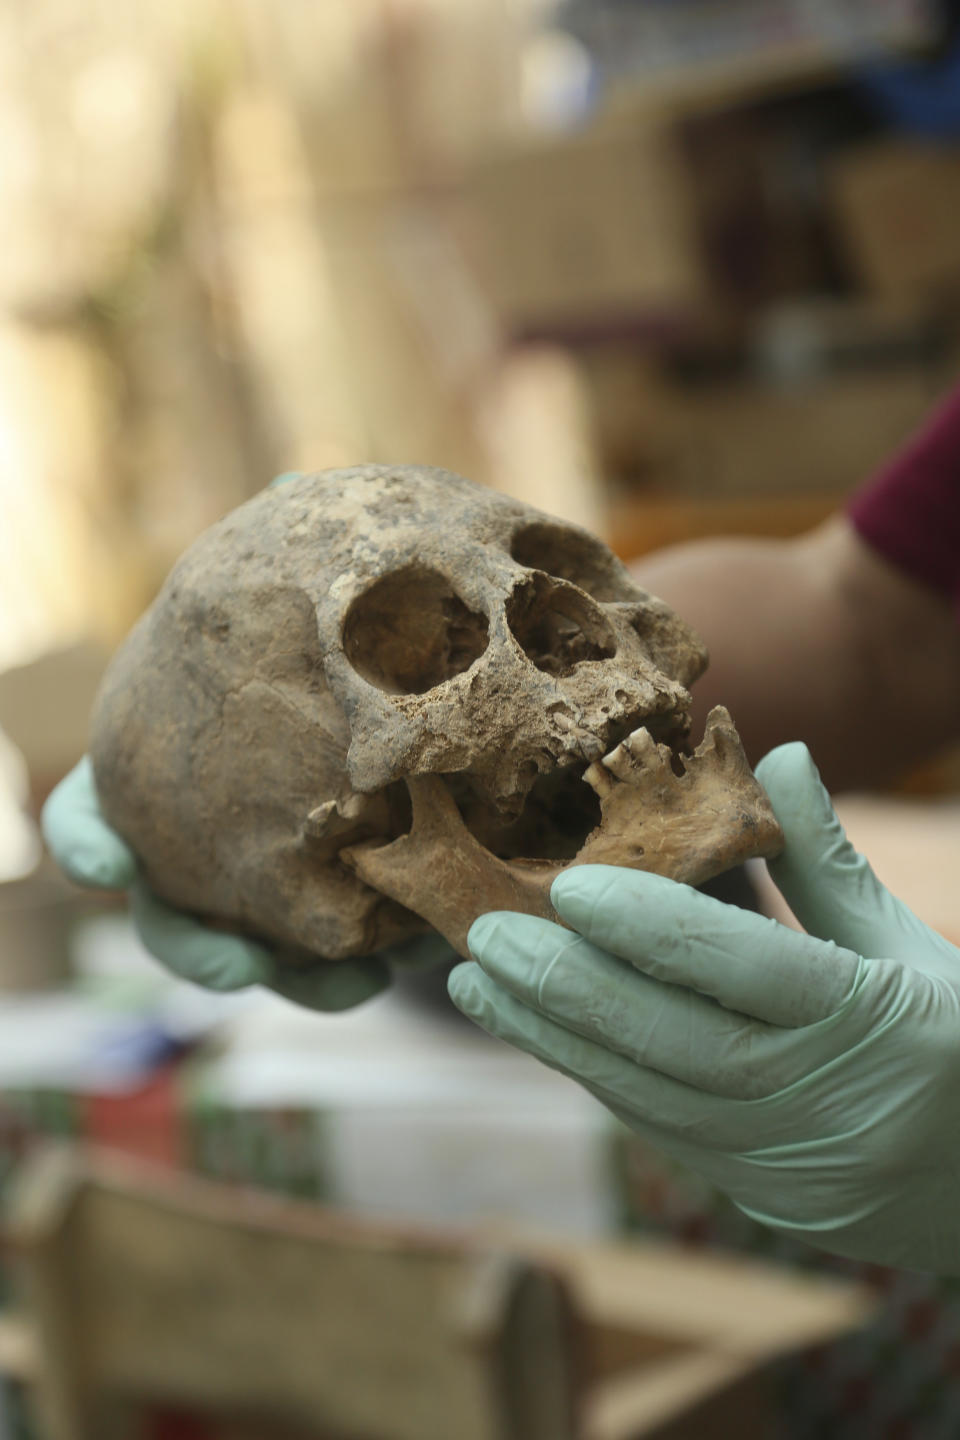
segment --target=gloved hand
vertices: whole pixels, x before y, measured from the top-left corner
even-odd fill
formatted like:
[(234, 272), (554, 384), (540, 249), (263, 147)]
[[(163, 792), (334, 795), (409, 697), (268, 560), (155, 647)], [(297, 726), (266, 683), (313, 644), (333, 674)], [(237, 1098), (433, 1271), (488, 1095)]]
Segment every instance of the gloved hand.
[[(332, 1012), (353, 1007), (390, 985), (392, 964), (411, 969), (436, 964), (453, 956), (449, 946), (437, 935), (424, 936), (370, 955), (330, 964), (324, 961), (307, 970), (284, 963), (282, 953), (245, 937), (215, 930), (159, 902), (139, 877), (136, 857), (123, 840), (106, 822), (99, 807), (90, 760), (85, 756), (51, 793), (43, 809), (42, 826), (46, 843), (57, 864), (78, 884), (96, 888), (128, 890), (133, 919), (145, 948), (174, 973), (199, 985), (219, 991), (231, 991), (259, 983), (308, 1008)], [(272, 481), (273, 487), (296, 477), (300, 472), (288, 472)]]
[(128, 890), (132, 917), (145, 948), (173, 972), (199, 985), (219, 991), (231, 991), (259, 983), (308, 1008), (333, 1011), (352, 1008), (390, 985), (392, 962), (411, 965), (448, 957), (452, 953), (439, 936), (424, 937), (370, 956), (317, 965), (307, 970), (284, 963), (283, 954), (244, 936), (214, 930), (158, 901), (139, 877), (135, 856), (119, 835), (107, 824), (99, 810), (90, 760), (85, 756), (51, 793), (43, 810), (42, 826), (46, 843), (58, 865), (78, 884), (99, 888)]
[(487, 914), (472, 926), (468, 943), (479, 964), (457, 966), (448, 982), (455, 1004), (485, 1028), (577, 1080), (653, 1146), (684, 1163), (727, 1193), (744, 1213), (765, 1224), (840, 1255), (948, 1274), (960, 1274), (960, 953), (887, 891), (845, 837), (805, 746), (791, 743), (772, 752), (757, 769), (785, 833), (786, 849), (769, 870), (807, 935), (657, 876), (613, 867), (573, 867), (553, 884), (553, 905), (575, 933), (540, 919), (508, 913)]

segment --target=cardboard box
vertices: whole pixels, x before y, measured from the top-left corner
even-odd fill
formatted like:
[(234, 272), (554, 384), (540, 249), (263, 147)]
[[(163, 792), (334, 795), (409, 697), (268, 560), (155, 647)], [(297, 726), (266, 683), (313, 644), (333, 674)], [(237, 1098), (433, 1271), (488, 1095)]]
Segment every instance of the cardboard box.
[(938, 394), (923, 371), (832, 377), (782, 389), (760, 383), (706, 387), (702, 393), (682, 398), (668, 424), (670, 451), (663, 464), (661, 488), (710, 495), (805, 495), (828, 492), (840, 500), (893, 455), (927, 414)]
[(829, 184), (835, 216), (849, 260), (860, 284), (881, 296), (930, 298), (945, 295), (960, 295), (960, 145), (940, 145), (907, 140), (892, 140), (852, 150), (833, 164)]
[(669, 70), (631, 88), (613, 88), (602, 111), (581, 130), (521, 136), (495, 150), (471, 168), (465, 186), (492, 297), (513, 332), (574, 342), (601, 333), (628, 332), (658, 339), (679, 327), (700, 331), (709, 308), (752, 311), (772, 298), (828, 290), (834, 277), (823, 204), (811, 177), (821, 164), (823, 140), (816, 88), (843, 75), (839, 61), (811, 63), (805, 52), (787, 58)]
[(642, 362), (634, 370), (631, 390), (629, 357), (624, 357), (625, 374), (608, 365), (587, 367), (596, 388), (595, 415), (600, 450), (607, 463), (647, 496), (717, 501), (724, 499), (824, 496), (839, 501), (888, 459), (922, 421), (944, 388), (922, 367), (821, 376), (786, 386), (756, 380), (715, 382), (684, 386), (659, 381)]
[(495, 154), (474, 169), (465, 201), (476, 229), (481, 264), (496, 307), (514, 332), (568, 331), (580, 325), (621, 324), (625, 316), (670, 319), (688, 312), (705, 299), (705, 280), (685, 171), (671, 134), (654, 115), (648, 123), (636, 118), (624, 126), (599, 124), (576, 134), (526, 140)]
[(0, 726), (23, 756), (30, 778), (33, 798), (38, 806), (52, 787), (83, 755), (87, 742), (90, 712), (109, 657), (106, 648), (93, 639), (87, 639), (39, 654), (22, 664), (0, 672)]

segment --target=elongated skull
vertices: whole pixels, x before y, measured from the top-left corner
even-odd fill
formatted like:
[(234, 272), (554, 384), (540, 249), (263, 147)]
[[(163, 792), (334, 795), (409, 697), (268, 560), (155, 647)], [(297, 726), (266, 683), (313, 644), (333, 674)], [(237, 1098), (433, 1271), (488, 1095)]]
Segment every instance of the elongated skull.
[(110, 666), (95, 710), (91, 751), (104, 814), (136, 850), (152, 889), (172, 904), (330, 961), (365, 953), (433, 925), (464, 952), (466, 930), (479, 913), (504, 906), (550, 915), (549, 883), (564, 865), (592, 861), (634, 865), (697, 883), (754, 854), (774, 853), (780, 832), (725, 712), (714, 712), (698, 751), (688, 745), (688, 687), (707, 663), (700, 641), (669, 608), (637, 587), (609, 549), (587, 533), (440, 469), (364, 466), (304, 476), (263, 492), (206, 532), (185, 554)]

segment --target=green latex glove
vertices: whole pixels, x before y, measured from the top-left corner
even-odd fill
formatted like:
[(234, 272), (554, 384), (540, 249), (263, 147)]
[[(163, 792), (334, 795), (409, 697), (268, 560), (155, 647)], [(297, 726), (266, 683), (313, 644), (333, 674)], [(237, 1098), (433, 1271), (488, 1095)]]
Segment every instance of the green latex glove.
[[(261, 984), (308, 1008), (332, 1012), (353, 1007), (390, 985), (392, 964), (414, 969), (451, 958), (451, 950), (439, 936), (428, 936), (367, 956), (305, 969), (283, 964), (283, 954), (248, 938), (213, 929), (159, 902), (139, 877), (136, 857), (123, 840), (105, 821), (99, 807), (90, 760), (85, 756), (51, 793), (43, 810), (42, 827), (47, 845), (57, 864), (77, 883), (88, 887), (129, 890), (132, 917), (146, 949), (178, 976), (213, 990), (230, 991)], [(287, 472), (271, 482), (274, 487), (298, 476), (300, 472)]]
[(533, 917), (504, 913), (480, 917), (468, 939), (479, 965), (459, 965), (449, 979), (454, 1003), (485, 1028), (577, 1080), (655, 1147), (684, 1163), (727, 1193), (743, 1212), (767, 1225), (840, 1255), (948, 1274), (960, 1274), (960, 953), (887, 891), (846, 838), (804, 745), (790, 744), (772, 752), (757, 769), (786, 835), (786, 852), (768, 868), (807, 935), (656, 876), (613, 867), (573, 867), (556, 880), (552, 894), (557, 913), (579, 934)]
[(283, 963), (282, 953), (245, 937), (212, 929), (158, 901), (139, 877), (135, 857), (120, 836), (110, 828), (100, 812), (89, 758), (85, 756), (52, 792), (43, 810), (42, 827), (47, 846), (59, 866), (77, 883), (88, 887), (128, 890), (133, 920), (145, 948), (176, 975), (213, 990), (232, 991), (259, 983), (308, 1008), (329, 1011), (351, 1008), (381, 991), (391, 982), (390, 958), (396, 958), (401, 949), (302, 970)]

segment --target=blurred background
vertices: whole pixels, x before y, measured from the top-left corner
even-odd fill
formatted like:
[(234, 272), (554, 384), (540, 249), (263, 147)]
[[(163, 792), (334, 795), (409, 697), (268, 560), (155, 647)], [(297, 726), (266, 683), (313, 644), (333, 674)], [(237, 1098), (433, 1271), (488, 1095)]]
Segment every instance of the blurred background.
[[(362, 1219), (444, 1224), (511, 1220), (593, 1240), (640, 1230), (692, 1246), (760, 1255), (789, 1275), (813, 1265), (627, 1138), (585, 1095), (457, 1022), (432, 984), (413, 981), (347, 1017), (318, 1018), (260, 994), (224, 999), (172, 980), (140, 950), (120, 904), (79, 896), (43, 861), (35, 820), (45, 795), (85, 750), (88, 709), (107, 658), (195, 535), (282, 471), (375, 461), (442, 465), (594, 530), (627, 559), (700, 535), (797, 535), (825, 518), (896, 449), (960, 375), (960, 5), (924, 0), (146, 0), (0, 0), (0, 991), (0, 1176), (12, 1175), (40, 1136), (96, 1142), (167, 1168), (339, 1205)], [(879, 1318), (825, 1349), (791, 1328), (796, 1294), (783, 1291), (787, 1364), (763, 1406), (767, 1435), (938, 1437), (960, 1430), (960, 1300), (949, 1283), (820, 1265), (872, 1289)], [(960, 940), (955, 880), (960, 759), (952, 750), (884, 797), (846, 797), (842, 814), (886, 881), (942, 931)], [(33, 1365), (15, 1328), (0, 1335), (7, 1433), (71, 1438), (29, 1412)], [(638, 1434), (666, 1434), (702, 1395), (692, 1384)], [(149, 1435), (226, 1436), (168, 1414)], [(692, 1435), (750, 1434), (744, 1412), (732, 1422), (695, 1420)], [(741, 1282), (732, 1270), (716, 1304), (727, 1314)]]

